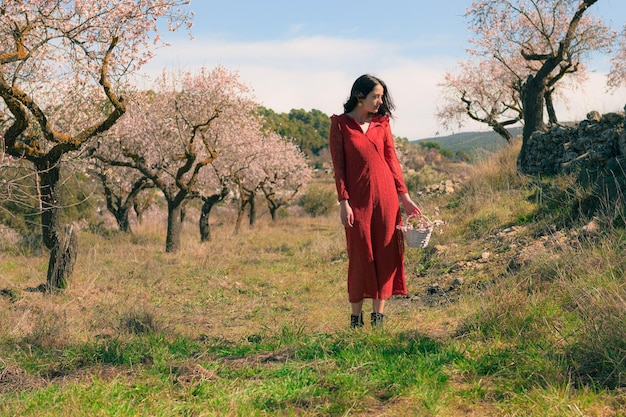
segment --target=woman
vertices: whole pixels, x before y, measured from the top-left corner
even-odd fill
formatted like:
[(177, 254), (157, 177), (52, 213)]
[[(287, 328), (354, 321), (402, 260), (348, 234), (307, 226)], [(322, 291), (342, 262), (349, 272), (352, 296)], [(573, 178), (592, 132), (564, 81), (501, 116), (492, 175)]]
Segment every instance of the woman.
[(393, 295), (406, 295), (406, 284), (404, 272), (404, 245), (402, 233), (395, 228), (402, 220), (398, 199), (398, 195), (407, 214), (420, 215), (421, 211), (409, 196), (396, 153), (390, 123), (391, 111), (395, 108), (384, 81), (367, 74), (358, 78), (353, 84), (349, 98), (344, 105), (344, 114), (331, 116), (330, 145), (342, 224), (345, 228), (349, 262), (348, 271), (348, 293), (351, 306), (351, 327), (363, 327), (362, 301), (367, 298), (373, 300), (372, 326), (383, 325), (385, 300)]

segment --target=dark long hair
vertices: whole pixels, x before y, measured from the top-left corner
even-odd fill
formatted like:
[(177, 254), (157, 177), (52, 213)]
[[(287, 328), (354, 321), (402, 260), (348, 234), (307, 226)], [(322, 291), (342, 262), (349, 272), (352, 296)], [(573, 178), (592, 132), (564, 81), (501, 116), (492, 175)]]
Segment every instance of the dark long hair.
[(349, 113), (357, 106), (360, 99), (364, 99), (373, 89), (377, 85), (383, 86), (383, 91), (382, 104), (379, 108), (376, 114), (392, 117), (392, 112), (395, 108), (392, 98), (385, 83), (380, 79), (372, 75), (366, 74), (356, 79), (352, 87), (349, 99), (348, 99), (344, 105), (344, 112)]

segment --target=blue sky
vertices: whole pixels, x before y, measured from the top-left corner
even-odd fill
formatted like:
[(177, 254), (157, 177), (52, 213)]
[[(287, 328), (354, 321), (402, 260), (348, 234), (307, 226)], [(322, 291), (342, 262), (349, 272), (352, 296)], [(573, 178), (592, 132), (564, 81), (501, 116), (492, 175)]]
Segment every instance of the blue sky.
[[(195, 13), (192, 41), (185, 33), (172, 34), (162, 31), (163, 38), (173, 45), (160, 50), (144, 71), (153, 75), (163, 70), (189, 69), (222, 65), (239, 73), (241, 80), (253, 88), (259, 103), (278, 112), (288, 112), (291, 108), (318, 109), (328, 114), (340, 113), (353, 81), (363, 73), (372, 73), (385, 80), (396, 102), (394, 134), (414, 140), (441, 134), (451, 134), (439, 127), (434, 117), (440, 94), (438, 85), (446, 71), (454, 71), (456, 63), (464, 59), (470, 33), (464, 15), (472, 0), (408, 1), (370, 1), (348, 2), (320, 0), (315, 2), (231, 0), (227, 1), (193, 0), (190, 7)], [(571, 93), (570, 103), (557, 106), (561, 120), (582, 119), (590, 109), (602, 112), (620, 110), (626, 103), (626, 90), (608, 96), (603, 85), (607, 67), (606, 58), (598, 56), (589, 64), (595, 71), (584, 88)], [(626, 23), (626, 2), (622, 0), (599, 0), (592, 10), (617, 29)], [(486, 129), (482, 125), (470, 124), (464, 130)]]

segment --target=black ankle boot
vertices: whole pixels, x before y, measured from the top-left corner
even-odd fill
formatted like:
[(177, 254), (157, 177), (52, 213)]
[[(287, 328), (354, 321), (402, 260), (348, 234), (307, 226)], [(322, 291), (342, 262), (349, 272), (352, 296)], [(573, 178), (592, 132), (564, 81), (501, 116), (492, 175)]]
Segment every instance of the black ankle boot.
[(384, 315), (385, 314), (381, 313), (372, 312), (371, 315), (371, 323), (372, 327), (382, 327), (384, 319)]
[(363, 318), (363, 314), (362, 311), (359, 315), (355, 315), (351, 314), (350, 327), (353, 328), (362, 327), (364, 324)]

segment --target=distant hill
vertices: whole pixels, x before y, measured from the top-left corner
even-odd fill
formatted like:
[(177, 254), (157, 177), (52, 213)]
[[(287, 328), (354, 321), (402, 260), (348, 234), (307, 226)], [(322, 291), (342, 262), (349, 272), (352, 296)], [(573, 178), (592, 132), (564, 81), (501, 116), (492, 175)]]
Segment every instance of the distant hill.
[[(504, 147), (507, 143), (500, 135), (492, 131), (486, 131), (482, 132), (465, 132), (444, 136), (439, 136), (412, 141), (413, 144), (422, 141), (433, 142), (439, 144), (441, 148), (456, 152), (462, 151), (471, 154), (481, 153), (485, 152), (492, 153)], [(516, 127), (508, 129), (514, 137), (522, 134), (522, 127)]]

